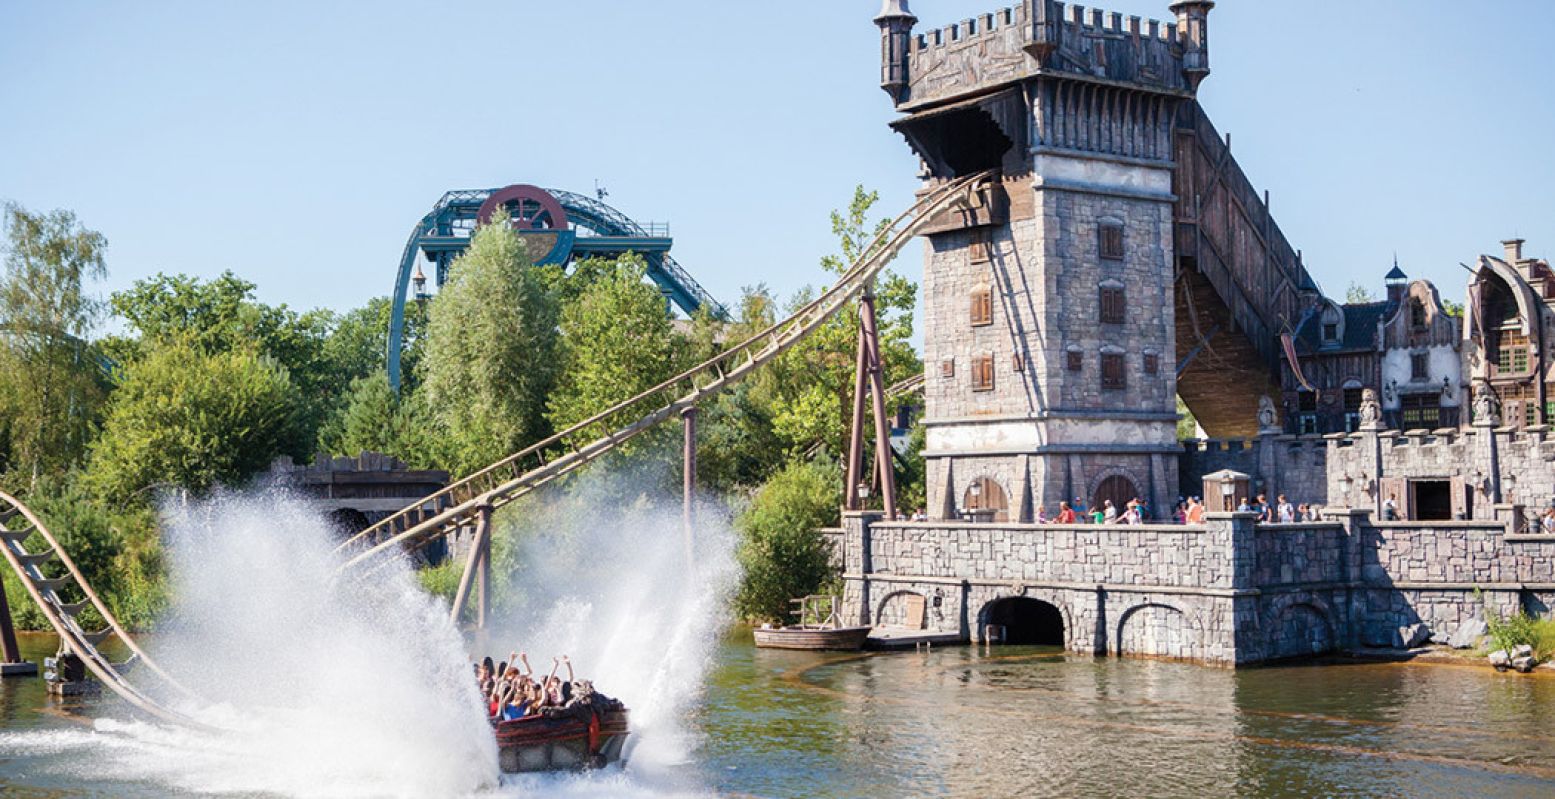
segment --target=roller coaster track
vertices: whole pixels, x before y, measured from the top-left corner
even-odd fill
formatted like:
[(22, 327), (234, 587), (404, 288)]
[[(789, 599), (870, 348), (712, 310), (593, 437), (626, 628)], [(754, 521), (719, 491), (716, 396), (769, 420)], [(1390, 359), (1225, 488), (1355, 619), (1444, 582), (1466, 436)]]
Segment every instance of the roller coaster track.
[[(144, 668), (166, 686), (183, 696), (193, 698), (193, 694), (169, 674), (136, 644), (93, 590), (58, 541), (33, 512), (12, 496), (0, 491), (0, 550), (28, 593), (59, 635), (63, 644), (83, 661), (87, 669), (103, 684), (133, 706), (161, 720), (196, 727), (207, 726), (181, 713), (170, 709), (130, 683), (126, 675), (132, 665)], [(127, 661), (114, 663), (100, 651), (99, 645), (113, 634), (133, 653)], [(80, 614), (89, 607), (95, 610), (108, 625), (100, 631), (88, 631), (80, 624)], [(55, 560), (63, 567), (60, 576), (48, 577), (43, 567)], [(24, 544), (34, 537), (41, 539), (43, 548), (31, 553)], [(79, 599), (67, 600), (66, 592), (77, 594)]]
[[(390, 556), (424, 545), (474, 523), (477, 516), (508, 503), (595, 460), (767, 364), (842, 310), (935, 215), (970, 202), (992, 173), (983, 173), (954, 180), (928, 193), (887, 228), (832, 287), (792, 315), (709, 360), (465, 478), (374, 525), (340, 546), (351, 556), (338, 570), (341, 574), (362, 574), (364, 565), (392, 563)], [(66, 648), (81, 659), (92, 675), (129, 704), (162, 721), (209, 730), (209, 726), (171, 708), (129, 681), (131, 665), (174, 695), (195, 700), (199, 698), (167, 672), (130, 637), (41, 520), (17, 499), (0, 491), (0, 551)], [(98, 647), (113, 635), (132, 653), (128, 660), (115, 664)], [(108, 626), (94, 632), (83, 628), (79, 616), (91, 607)], [(672, 399), (619, 428), (608, 429), (609, 425), (667, 397)], [(585, 443), (573, 444), (601, 430), (607, 431)], [(41, 539), (41, 548), (33, 552), (26, 544)]]
[[(475, 525), (481, 516), (581, 468), (771, 362), (845, 308), (931, 220), (945, 211), (975, 204), (978, 192), (994, 173), (985, 172), (952, 180), (922, 195), (912, 207), (890, 223), (833, 286), (794, 313), (717, 356), (466, 477), (361, 531), (336, 549), (348, 557), (337, 571), (344, 575)], [(650, 407), (654, 409), (617, 428), (611, 426)]]

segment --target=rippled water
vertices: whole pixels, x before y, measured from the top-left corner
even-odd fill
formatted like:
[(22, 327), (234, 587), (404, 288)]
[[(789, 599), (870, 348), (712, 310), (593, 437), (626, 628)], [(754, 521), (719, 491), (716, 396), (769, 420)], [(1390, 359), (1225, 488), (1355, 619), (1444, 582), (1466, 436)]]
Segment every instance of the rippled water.
[[(507, 780), (497, 792), (508, 795), (639, 796), (693, 793), (807, 797), (904, 796), (1293, 796), (1555, 797), (1555, 678), (1494, 673), (1471, 667), (1406, 664), (1330, 664), (1229, 671), (1166, 662), (1083, 658), (1036, 648), (943, 648), (928, 654), (832, 655), (755, 650), (745, 633), (727, 639), (690, 727), (701, 739), (688, 762), (661, 766), (651, 775), (632, 769), (579, 778)], [(190, 785), (135, 765), (181, 742), (125, 733), (123, 725), (100, 719), (128, 717), (113, 700), (52, 700), (34, 678), (0, 683), (0, 793), (22, 795), (164, 796)], [(53, 652), (51, 636), (27, 636), (23, 646), (34, 659)], [(321, 794), (352, 794), (352, 785), (320, 786)]]

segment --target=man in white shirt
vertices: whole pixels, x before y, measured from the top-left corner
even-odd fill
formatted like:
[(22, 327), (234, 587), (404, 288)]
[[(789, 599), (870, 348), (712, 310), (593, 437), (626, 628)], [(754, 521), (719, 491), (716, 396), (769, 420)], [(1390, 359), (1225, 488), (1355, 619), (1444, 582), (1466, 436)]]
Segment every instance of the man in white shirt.
[(1277, 498), (1278, 503), (1277, 510), (1277, 518), (1280, 523), (1293, 523), (1296, 521), (1295, 510), (1291, 503), (1288, 501), (1285, 495), (1281, 494)]

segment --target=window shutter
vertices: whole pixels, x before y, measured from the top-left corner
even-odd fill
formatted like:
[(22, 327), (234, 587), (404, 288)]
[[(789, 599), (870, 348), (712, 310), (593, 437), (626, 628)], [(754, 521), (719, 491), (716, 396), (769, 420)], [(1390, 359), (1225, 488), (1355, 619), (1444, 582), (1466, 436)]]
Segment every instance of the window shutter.
[(986, 286), (980, 286), (973, 289), (971, 297), (970, 322), (971, 326), (986, 326), (992, 324), (992, 308), (991, 289)]
[(974, 391), (991, 391), (994, 386), (993, 355), (984, 355), (979, 357), (974, 361), (972, 379)]
[(1100, 362), (1101, 370), (1101, 383), (1103, 389), (1123, 389), (1125, 384), (1124, 356), (1118, 353), (1102, 353)]
[(1105, 324), (1120, 324), (1124, 322), (1124, 310), (1125, 302), (1123, 288), (1103, 286), (1099, 290), (1099, 313), (1100, 321)]
[(1101, 258), (1112, 260), (1119, 260), (1124, 258), (1124, 243), (1123, 226), (1105, 224), (1099, 227), (1099, 250)]

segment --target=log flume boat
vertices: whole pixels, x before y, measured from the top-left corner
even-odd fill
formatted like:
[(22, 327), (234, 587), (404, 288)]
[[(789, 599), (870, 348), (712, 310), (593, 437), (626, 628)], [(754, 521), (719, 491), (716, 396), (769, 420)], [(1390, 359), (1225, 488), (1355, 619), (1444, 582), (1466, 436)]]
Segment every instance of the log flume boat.
[(505, 721), (492, 721), (499, 750), (499, 763), (504, 773), (521, 773), (599, 768), (621, 760), (626, 739), (629, 733), (629, 714), (625, 707), (597, 712), (588, 708), (554, 717), (534, 716)]

